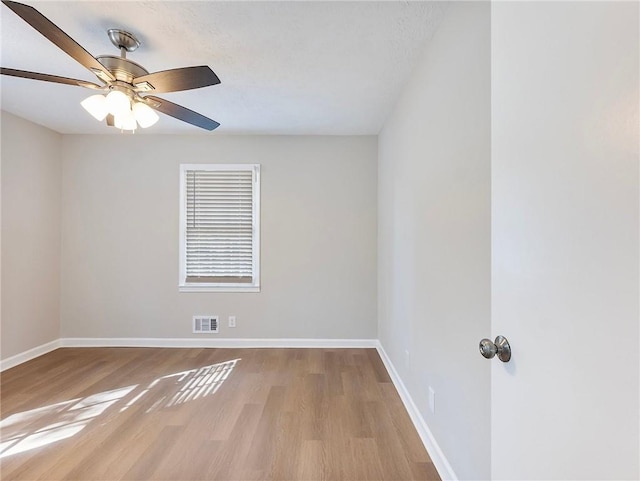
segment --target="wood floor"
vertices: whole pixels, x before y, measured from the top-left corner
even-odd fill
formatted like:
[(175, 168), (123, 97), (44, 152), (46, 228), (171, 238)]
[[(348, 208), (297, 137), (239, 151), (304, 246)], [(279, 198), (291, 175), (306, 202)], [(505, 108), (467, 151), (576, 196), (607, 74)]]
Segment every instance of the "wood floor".
[(384, 480), (439, 480), (438, 476), (375, 349), (231, 349), (70, 348), (58, 350), (1, 373), (1, 424), (0, 467), (2, 480), (319, 480), (369, 481)]

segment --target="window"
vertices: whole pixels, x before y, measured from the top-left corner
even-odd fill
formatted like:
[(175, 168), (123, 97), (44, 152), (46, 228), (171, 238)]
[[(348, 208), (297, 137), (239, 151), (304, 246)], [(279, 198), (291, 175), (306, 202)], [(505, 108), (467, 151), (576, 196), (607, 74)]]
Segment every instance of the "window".
[(181, 291), (259, 291), (259, 232), (260, 164), (182, 164), (180, 168), (180, 272), (179, 287)]

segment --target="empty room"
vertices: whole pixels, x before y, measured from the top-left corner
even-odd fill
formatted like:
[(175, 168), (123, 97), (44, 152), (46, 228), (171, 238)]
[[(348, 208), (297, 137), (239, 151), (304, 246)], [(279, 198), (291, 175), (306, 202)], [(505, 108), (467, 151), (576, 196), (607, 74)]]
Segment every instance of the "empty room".
[(640, 1), (57, 1), (3, 0), (0, 9), (0, 221), (0, 476), (2, 480), (436, 481), (445, 480), (640, 480)]

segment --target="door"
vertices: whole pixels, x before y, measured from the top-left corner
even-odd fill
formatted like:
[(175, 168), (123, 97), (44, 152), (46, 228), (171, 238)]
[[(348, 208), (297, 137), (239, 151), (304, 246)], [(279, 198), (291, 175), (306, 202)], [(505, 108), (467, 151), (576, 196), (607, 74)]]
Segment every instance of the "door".
[(497, 2), (492, 5), (492, 335), (506, 335), (514, 352), (510, 363), (492, 362), (492, 478), (497, 479), (639, 479), (639, 279), (638, 72), (639, 14), (637, 2)]

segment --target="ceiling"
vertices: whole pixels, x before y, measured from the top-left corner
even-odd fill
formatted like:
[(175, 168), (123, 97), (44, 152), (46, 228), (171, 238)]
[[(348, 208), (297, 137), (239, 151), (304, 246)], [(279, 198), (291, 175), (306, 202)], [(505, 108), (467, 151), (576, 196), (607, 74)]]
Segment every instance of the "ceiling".
[[(395, 102), (424, 44), (434, 34), (446, 7), (445, 3), (394, 1), (355, 1), (217, 2), (195, 1), (147, 2), (83, 1), (67, 2), (22, 0), (37, 9), (93, 55), (119, 55), (105, 34), (108, 28), (120, 28), (135, 33), (143, 45), (127, 56), (151, 72), (194, 65), (209, 65), (222, 81), (220, 85), (195, 90), (158, 95), (220, 122), (222, 127), (211, 133), (161, 114), (160, 122), (147, 130), (140, 129), (135, 133), (228, 134), (327, 134), (354, 135), (377, 134)], [(64, 134), (103, 134), (120, 132), (92, 118), (80, 107), (80, 101), (95, 92), (77, 87), (3, 76), (0, 80), (2, 109)], [(81, 79), (96, 82), (96, 77), (60, 50), (3, 5), (1, 9), (1, 66)]]

